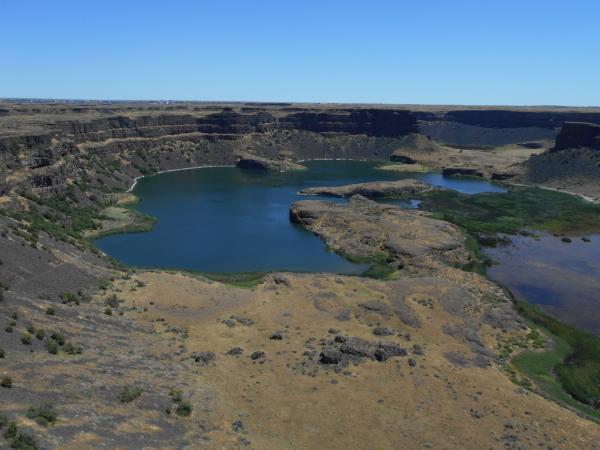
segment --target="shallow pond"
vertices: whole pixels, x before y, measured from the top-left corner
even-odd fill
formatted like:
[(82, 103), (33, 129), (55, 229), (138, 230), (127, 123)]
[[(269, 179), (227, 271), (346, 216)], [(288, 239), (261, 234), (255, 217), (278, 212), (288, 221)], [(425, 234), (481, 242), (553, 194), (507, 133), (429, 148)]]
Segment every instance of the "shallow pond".
[[(146, 267), (177, 268), (217, 273), (282, 270), (311, 272), (360, 273), (366, 269), (365, 265), (352, 263), (338, 255), (327, 251), (323, 242), (311, 233), (289, 221), (289, 207), (295, 201), (314, 197), (299, 196), (297, 192), (304, 188), (316, 186), (333, 186), (372, 181), (416, 178), (431, 184), (458, 190), (465, 193), (488, 192), (503, 192), (502, 186), (480, 180), (447, 178), (439, 174), (402, 174), (376, 169), (380, 163), (361, 161), (307, 161), (308, 170), (280, 174), (242, 170), (235, 168), (207, 168), (166, 173), (141, 179), (133, 192), (141, 199), (136, 209), (159, 219), (153, 231), (109, 236), (95, 241), (99, 248), (125, 264)], [(327, 200), (344, 202), (347, 200), (327, 198)], [(408, 207), (410, 202), (395, 202)]]
[(600, 235), (589, 236), (587, 243), (579, 237), (571, 237), (571, 242), (563, 242), (561, 238), (546, 234), (534, 238), (523, 236), (511, 236), (512, 243), (504, 247), (488, 248), (485, 252), (497, 263), (488, 269), (488, 277), (506, 286), (516, 296), (531, 303), (538, 304), (549, 313), (566, 323), (583, 328), (600, 336)]

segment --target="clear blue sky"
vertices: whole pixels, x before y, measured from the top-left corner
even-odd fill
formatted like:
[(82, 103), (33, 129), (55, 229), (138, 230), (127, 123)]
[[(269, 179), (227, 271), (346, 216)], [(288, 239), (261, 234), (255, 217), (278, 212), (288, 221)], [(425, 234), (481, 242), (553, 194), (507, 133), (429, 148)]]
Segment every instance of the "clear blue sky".
[(0, 0), (0, 97), (34, 97), (41, 98), (231, 100), (463, 104), (529, 104), (600, 105), (600, 0), (528, 0), (478, 1), (292, 0), (172, 0), (166, 1)]

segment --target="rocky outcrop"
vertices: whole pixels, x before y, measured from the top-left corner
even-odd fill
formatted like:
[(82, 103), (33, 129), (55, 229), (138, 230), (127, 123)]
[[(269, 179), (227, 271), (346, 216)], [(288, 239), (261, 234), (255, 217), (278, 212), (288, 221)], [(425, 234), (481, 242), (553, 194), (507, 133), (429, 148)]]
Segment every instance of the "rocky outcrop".
[(484, 172), (477, 168), (473, 167), (447, 167), (442, 170), (442, 174), (445, 176), (464, 176), (485, 177), (486, 175)]
[(557, 137), (554, 148), (549, 151), (552, 152), (556, 152), (567, 149), (584, 148), (594, 149), (600, 151), (600, 125), (591, 123), (573, 122), (569, 122), (564, 125)]
[(478, 166), (452, 166), (442, 168), (442, 175), (450, 177), (476, 177), (485, 178), (498, 181), (508, 180), (516, 177), (518, 173), (514, 168), (508, 167), (500, 167), (488, 166), (484, 167)]
[(545, 153), (533, 156), (524, 164), (525, 172), (521, 179), (528, 182), (549, 184), (570, 190), (581, 185), (595, 185), (600, 177), (600, 125), (576, 122), (565, 124), (558, 136), (554, 147)]
[(395, 181), (375, 182), (361, 183), (335, 187), (316, 187), (304, 189), (299, 192), (302, 195), (314, 195), (338, 197), (351, 197), (355, 195), (361, 195), (368, 198), (403, 198), (413, 196), (431, 190), (432, 186), (414, 179), (404, 179)]
[(237, 157), (236, 166), (243, 169), (282, 172), (293, 170), (303, 170), (307, 167), (289, 160), (274, 160), (250, 154), (242, 154)]
[(463, 244), (464, 238), (459, 228), (449, 223), (431, 218), (418, 211), (404, 209), (391, 205), (378, 204), (359, 195), (354, 195), (346, 206), (320, 200), (301, 201), (294, 203), (290, 209), (290, 220), (303, 225), (323, 238), (332, 249), (356, 259), (374, 259), (385, 260), (395, 267), (423, 264), (429, 266), (438, 262), (456, 265), (465, 264), (471, 259)]

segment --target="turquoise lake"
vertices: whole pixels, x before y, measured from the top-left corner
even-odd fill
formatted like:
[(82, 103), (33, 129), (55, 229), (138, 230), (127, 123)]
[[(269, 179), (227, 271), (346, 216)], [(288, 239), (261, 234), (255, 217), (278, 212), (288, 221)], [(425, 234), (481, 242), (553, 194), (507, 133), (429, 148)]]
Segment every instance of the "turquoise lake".
[[(436, 173), (400, 174), (376, 168), (382, 163), (362, 161), (309, 161), (304, 163), (309, 170), (283, 173), (247, 171), (232, 167), (196, 169), (165, 173), (141, 179), (133, 191), (141, 201), (135, 206), (139, 211), (158, 218), (156, 226), (149, 232), (112, 235), (96, 241), (96, 245), (103, 251), (125, 264), (142, 267), (187, 269), (213, 273), (271, 271), (276, 270), (354, 274), (363, 272), (367, 267), (362, 264), (354, 264), (336, 254), (327, 251), (325, 245), (318, 237), (289, 221), (289, 206), (300, 199), (317, 198), (297, 195), (298, 190), (315, 186), (335, 186), (361, 182), (415, 178), (430, 184), (472, 194), (480, 192), (503, 192), (504, 188), (490, 182), (472, 179), (448, 178)], [(406, 207), (415, 207), (410, 202), (395, 202)], [(346, 202), (348, 200), (326, 198), (330, 201)]]

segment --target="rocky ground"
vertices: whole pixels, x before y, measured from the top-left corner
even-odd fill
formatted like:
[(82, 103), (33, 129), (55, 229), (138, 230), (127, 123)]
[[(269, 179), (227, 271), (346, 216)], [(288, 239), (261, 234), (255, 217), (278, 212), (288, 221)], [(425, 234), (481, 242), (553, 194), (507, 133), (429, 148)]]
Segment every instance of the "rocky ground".
[(324, 239), (330, 248), (351, 258), (358, 259), (373, 259), (386, 262), (396, 269), (423, 267), (427, 269), (444, 265), (464, 265), (470, 261), (470, 256), (463, 245), (465, 238), (459, 228), (447, 222), (429, 218), (420, 211), (404, 209), (396, 206), (376, 203), (360, 195), (355, 195), (344, 205), (318, 200), (299, 201), (293, 204), (290, 209), (291, 220), (304, 225)]

